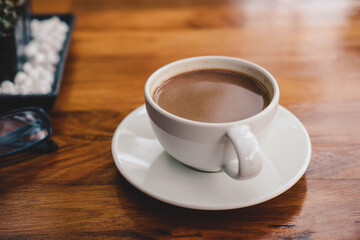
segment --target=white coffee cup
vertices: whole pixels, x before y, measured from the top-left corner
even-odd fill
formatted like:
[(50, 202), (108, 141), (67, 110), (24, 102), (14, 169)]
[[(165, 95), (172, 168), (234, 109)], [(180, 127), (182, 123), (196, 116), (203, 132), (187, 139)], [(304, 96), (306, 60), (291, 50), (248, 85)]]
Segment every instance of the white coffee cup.
[[(276, 113), (279, 100), (279, 89), (275, 79), (271, 74), (261, 67), (253, 63), (241, 59), (221, 56), (200, 56), (176, 61), (162, 67), (152, 74), (148, 79), (145, 86), (145, 91), (146, 107), (152, 127), (160, 143), (167, 152), (176, 159), (186, 165), (202, 171), (215, 172), (222, 170), (231, 177), (240, 180), (247, 179), (257, 176), (261, 171), (263, 162), (265, 157), (261, 150), (261, 145), (266, 139), (270, 125)], [(255, 79), (265, 86), (270, 94), (271, 100), (268, 106), (259, 113), (246, 119), (232, 122), (216, 123), (208, 123), (190, 120), (177, 116), (166, 111), (157, 105), (152, 98), (154, 93), (159, 86), (165, 81), (176, 75), (183, 73), (201, 69), (220, 69), (233, 71), (245, 74)]]

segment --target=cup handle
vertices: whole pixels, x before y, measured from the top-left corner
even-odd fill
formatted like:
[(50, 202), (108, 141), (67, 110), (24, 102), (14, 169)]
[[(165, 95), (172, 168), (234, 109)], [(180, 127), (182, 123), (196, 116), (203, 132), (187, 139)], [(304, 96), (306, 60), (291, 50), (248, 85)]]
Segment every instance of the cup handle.
[(239, 180), (244, 180), (252, 178), (256, 176), (260, 173), (264, 159), (264, 156), (260, 149), (258, 142), (255, 136), (251, 131), (249, 126), (245, 125), (241, 125), (239, 126), (234, 126), (227, 129), (226, 136), (230, 141), (233, 145), (237, 156), (237, 161), (231, 161), (226, 163), (222, 166), (222, 170), (228, 175), (233, 178)]

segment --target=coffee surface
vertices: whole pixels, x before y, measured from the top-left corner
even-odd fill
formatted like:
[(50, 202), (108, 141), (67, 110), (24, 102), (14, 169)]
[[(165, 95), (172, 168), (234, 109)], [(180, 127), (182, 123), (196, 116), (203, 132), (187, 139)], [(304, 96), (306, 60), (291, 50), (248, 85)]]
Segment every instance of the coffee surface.
[(163, 109), (175, 115), (195, 121), (215, 123), (238, 121), (252, 116), (262, 111), (271, 101), (266, 89), (255, 80), (243, 74), (224, 70), (208, 69), (188, 72), (177, 75), (169, 79), (160, 85), (156, 90), (153, 96), (154, 101)]

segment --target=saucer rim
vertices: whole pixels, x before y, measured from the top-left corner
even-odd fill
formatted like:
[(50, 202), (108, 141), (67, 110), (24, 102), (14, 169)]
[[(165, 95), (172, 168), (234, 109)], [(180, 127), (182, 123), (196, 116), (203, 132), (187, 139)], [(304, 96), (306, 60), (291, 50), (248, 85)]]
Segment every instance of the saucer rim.
[(133, 186), (140, 191), (153, 198), (165, 203), (176, 206), (190, 209), (199, 210), (217, 211), (226, 210), (238, 209), (253, 206), (270, 200), (281, 195), (283, 193), (287, 191), (299, 181), (305, 173), (310, 163), (312, 151), (311, 141), (308, 133), (306, 129), (299, 119), (291, 112), (283, 106), (279, 105), (277, 111), (284, 111), (294, 119), (300, 127), (305, 136), (307, 144), (307, 154), (306, 159), (302, 167), (294, 177), (285, 184), (280, 186), (279, 188), (246, 204), (235, 204), (224, 206), (204, 206), (184, 203), (178, 202), (162, 197), (156, 195), (149, 191), (140, 184), (132, 181), (132, 177), (125, 171), (121, 165), (120, 160), (116, 158), (115, 147), (116, 149), (116, 143), (119, 133), (124, 127), (131, 117), (141, 111), (145, 108), (145, 103), (132, 111), (120, 122), (115, 131), (112, 139), (112, 143), (111, 147), (113, 159), (117, 168), (123, 177)]

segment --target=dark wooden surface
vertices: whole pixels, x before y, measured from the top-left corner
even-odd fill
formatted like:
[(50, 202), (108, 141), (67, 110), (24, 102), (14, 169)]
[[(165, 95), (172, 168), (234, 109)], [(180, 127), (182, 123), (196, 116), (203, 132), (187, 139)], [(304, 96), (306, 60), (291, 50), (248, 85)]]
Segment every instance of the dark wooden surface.
[[(72, 0), (55, 1), (37, 0), (33, 2), (34, 12), (74, 12), (77, 20), (60, 94), (51, 114), (54, 132), (53, 137), (60, 147), (55, 153), (42, 155), (29, 152), (0, 160), (0, 239), (204, 239), (360, 239), (360, 2), (344, 0), (286, 1), (185, 0), (181, 1), (159, 0), (150, 1), (102, 0)], [(278, 81), (281, 92), (280, 103), (300, 118), (310, 134), (313, 148), (311, 163), (306, 173), (296, 185), (275, 199), (255, 206), (237, 210), (212, 212), (191, 210), (171, 206), (153, 199), (135, 189), (120, 175), (113, 162), (111, 151), (111, 140), (115, 129), (124, 117), (144, 102), (143, 87), (148, 76), (160, 66), (181, 58), (210, 54), (240, 57), (255, 62), (269, 70)]]

